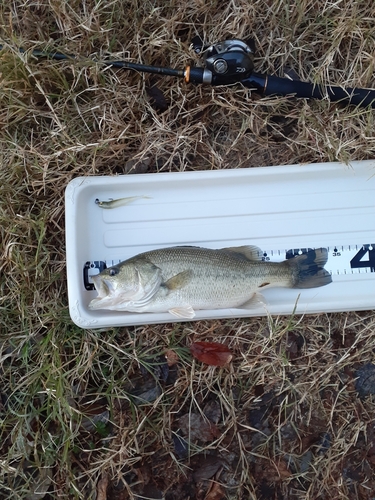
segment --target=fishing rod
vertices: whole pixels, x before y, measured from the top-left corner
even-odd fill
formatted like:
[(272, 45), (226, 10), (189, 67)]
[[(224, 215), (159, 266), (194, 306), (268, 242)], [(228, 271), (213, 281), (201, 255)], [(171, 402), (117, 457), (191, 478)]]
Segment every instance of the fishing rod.
[[(200, 37), (194, 37), (192, 44), (194, 51), (202, 56), (203, 67), (187, 65), (184, 69), (178, 69), (134, 63), (129, 61), (110, 60), (96, 61), (106, 67), (119, 68), (141, 72), (183, 78), (186, 83), (203, 84), (215, 86), (241, 84), (245, 87), (259, 92), (264, 96), (285, 96), (292, 95), (298, 98), (331, 99), (329, 100), (358, 106), (375, 108), (375, 89), (359, 88), (346, 88), (338, 86), (322, 85), (263, 74), (254, 72), (254, 63), (255, 45), (253, 40), (245, 41), (238, 39), (230, 39), (205, 47)], [(31, 55), (37, 58), (45, 58), (57, 60), (77, 60), (76, 56), (55, 52), (49, 52), (37, 49), (30, 51)], [(23, 49), (19, 49), (20, 53), (30, 53)], [(0, 51), (5, 47), (1, 44)]]

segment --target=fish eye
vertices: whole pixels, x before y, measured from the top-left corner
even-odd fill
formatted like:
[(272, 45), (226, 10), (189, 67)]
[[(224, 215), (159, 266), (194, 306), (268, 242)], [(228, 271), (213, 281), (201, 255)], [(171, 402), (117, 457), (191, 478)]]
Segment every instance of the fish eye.
[(114, 267), (113, 267), (109, 269), (109, 274), (110, 276), (114, 276), (118, 274), (119, 273), (119, 269)]

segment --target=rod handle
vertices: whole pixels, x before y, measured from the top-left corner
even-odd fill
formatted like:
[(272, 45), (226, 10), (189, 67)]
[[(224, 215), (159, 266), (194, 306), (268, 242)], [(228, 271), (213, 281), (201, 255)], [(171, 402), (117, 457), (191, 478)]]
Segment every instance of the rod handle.
[(363, 107), (370, 106), (375, 109), (375, 89), (346, 88), (335, 86), (325, 86), (283, 78), (253, 73), (251, 76), (241, 82), (245, 87), (252, 88), (256, 88), (261, 91), (264, 95), (277, 95), (281, 96), (294, 95), (299, 98), (310, 98), (323, 99), (328, 96), (331, 101), (339, 101), (348, 104), (357, 105)]

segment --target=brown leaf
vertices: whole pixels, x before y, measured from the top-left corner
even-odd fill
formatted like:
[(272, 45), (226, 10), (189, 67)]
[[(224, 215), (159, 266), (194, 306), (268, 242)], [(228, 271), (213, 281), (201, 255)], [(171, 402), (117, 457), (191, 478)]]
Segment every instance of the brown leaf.
[(190, 349), (192, 355), (200, 361), (207, 364), (214, 366), (224, 366), (230, 362), (233, 356), (231, 352), (226, 345), (220, 343), (212, 342), (205, 342), (196, 342), (191, 344)]
[(255, 475), (260, 479), (265, 479), (269, 483), (276, 483), (288, 478), (292, 475), (288, 468), (286, 462), (280, 459), (278, 462), (270, 461), (266, 460), (262, 461), (258, 461), (255, 466)]
[(205, 442), (209, 442), (213, 440), (220, 435), (218, 428), (213, 424), (205, 420), (199, 415), (195, 413), (189, 413), (191, 414), (186, 414), (179, 418), (179, 422), (180, 428), (185, 437), (187, 437), (190, 441), (194, 441), (199, 440)]
[(284, 461), (280, 460), (279, 462), (275, 464), (280, 478), (282, 480), (288, 478), (292, 475), (288, 468), (287, 464)]
[(216, 424), (218, 423), (222, 415), (221, 408), (220, 404), (218, 400), (211, 400), (207, 402), (203, 408), (203, 412), (207, 419)]
[(204, 500), (224, 500), (226, 497), (225, 493), (220, 483), (214, 482), (212, 482), (212, 486), (211, 488), (207, 494)]
[(168, 365), (169, 367), (173, 366), (177, 364), (179, 360), (179, 356), (178, 355), (174, 350), (170, 349), (168, 349), (165, 353), (165, 357)]
[(194, 469), (193, 478), (196, 483), (212, 478), (223, 464), (223, 460), (215, 455), (209, 455), (205, 456), (203, 455), (198, 455), (194, 457), (194, 464), (192, 464)]

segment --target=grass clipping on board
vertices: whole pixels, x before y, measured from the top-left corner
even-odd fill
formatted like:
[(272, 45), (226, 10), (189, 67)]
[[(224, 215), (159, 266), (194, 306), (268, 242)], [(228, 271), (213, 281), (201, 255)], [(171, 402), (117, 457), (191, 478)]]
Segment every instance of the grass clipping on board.
[[(102, 68), (93, 60), (108, 57), (179, 68), (198, 59), (188, 46), (197, 33), (208, 43), (228, 38), (256, 39), (256, 71), (282, 76), (291, 67), (302, 80), (355, 87), (373, 87), (374, 2), (332, 2), (305, 0), (293, 5), (285, 1), (180, 2), (172, 1), (13, 2), (1, 9), (1, 39), (6, 48), (0, 54), (0, 422), (0, 498), (24, 499), (85, 498), (108, 499), (163, 498), (169, 500), (373, 498), (374, 489), (375, 450), (373, 372), (375, 317), (373, 312), (213, 321), (113, 329), (106, 331), (82, 331), (71, 322), (67, 308), (64, 236), (64, 188), (73, 177), (80, 176), (252, 167), (313, 162), (364, 160), (374, 158), (374, 111), (319, 101), (288, 98), (263, 98), (238, 86), (216, 88), (188, 85), (177, 79)], [(195, 342), (219, 342), (226, 345), (232, 359), (224, 366), (210, 366), (193, 359), (188, 348)], [(37, 60), (28, 53), (19, 55), (16, 48), (49, 49), (77, 55), (74, 61)]]

